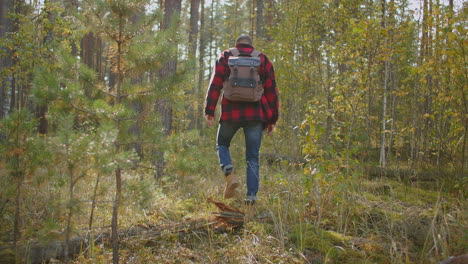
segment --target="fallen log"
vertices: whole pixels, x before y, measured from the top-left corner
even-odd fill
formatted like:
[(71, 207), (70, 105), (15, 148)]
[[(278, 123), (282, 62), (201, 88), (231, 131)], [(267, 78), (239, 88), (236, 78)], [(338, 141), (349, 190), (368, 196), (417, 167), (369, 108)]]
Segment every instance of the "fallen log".
[(244, 223), (245, 213), (238, 209), (220, 202), (215, 201), (209, 198), (207, 201), (214, 204), (219, 210), (219, 212), (213, 213), (211, 219), (212, 223), (212, 228), (215, 230), (227, 230), (232, 229), (230, 230), (236, 229), (242, 227)]

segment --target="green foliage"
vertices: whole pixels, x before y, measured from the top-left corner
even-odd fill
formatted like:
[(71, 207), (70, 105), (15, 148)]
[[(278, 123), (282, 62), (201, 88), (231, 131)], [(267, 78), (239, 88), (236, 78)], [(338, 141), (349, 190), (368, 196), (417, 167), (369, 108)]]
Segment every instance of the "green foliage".
[[(2, 135), (2, 140), (0, 146), (0, 152), (4, 158), (1, 162), (5, 162), (4, 170), (0, 174), (3, 179), (0, 184), (0, 196), (2, 203), (2, 216), (0, 223), (11, 230), (16, 227), (19, 232), (35, 219), (26, 218), (24, 221), (25, 226), (20, 226), (19, 220), (28, 212), (34, 211), (34, 208), (27, 208), (31, 205), (28, 201), (34, 201), (34, 197), (29, 197), (27, 182), (34, 181), (42, 166), (52, 161), (52, 156), (48, 150), (44, 138), (39, 137), (35, 134), (36, 122), (28, 111), (24, 110), (14, 112), (0, 123), (0, 135)], [(25, 201), (24, 205), (19, 201)]]
[(141, 179), (130, 179), (125, 182), (125, 188), (128, 192), (125, 192), (123, 200), (126, 202), (126, 206), (137, 206), (143, 210), (150, 208), (155, 198), (154, 192), (155, 186), (153, 179)]
[(203, 142), (206, 141), (202, 139), (201, 140), (197, 130), (193, 130), (184, 133), (180, 133), (170, 138), (168, 146), (169, 151), (168, 153), (170, 161), (172, 161), (169, 167), (171, 174), (176, 174), (183, 178), (190, 175), (207, 175), (212, 171), (215, 166), (217, 170), (217, 162), (213, 161), (216, 155), (212, 147), (209, 146), (210, 142)]
[(41, 138), (35, 137), (35, 128), (37, 124), (35, 120), (28, 111), (23, 110), (12, 113), (9, 117), (3, 119), (0, 125), (0, 134), (4, 137), (0, 146), (0, 152), (4, 155), (6, 163), (6, 167), (10, 175), (15, 182), (22, 182), (27, 177), (31, 177), (33, 176), (38, 165), (46, 163), (50, 161), (50, 156), (44, 147), (44, 143)]

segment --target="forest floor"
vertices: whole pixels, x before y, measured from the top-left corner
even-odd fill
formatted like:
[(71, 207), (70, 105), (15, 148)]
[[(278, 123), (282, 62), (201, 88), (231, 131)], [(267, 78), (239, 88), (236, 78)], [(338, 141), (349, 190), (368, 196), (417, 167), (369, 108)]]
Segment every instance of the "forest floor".
[[(348, 176), (328, 174), (305, 174), (303, 168), (284, 161), (270, 165), (263, 159), (261, 169), (259, 200), (252, 208), (243, 204), (244, 182), (242, 165), (235, 169), (241, 180), (238, 195), (232, 199), (223, 199), (224, 181), (210, 148), (202, 149), (195, 146), (191, 149), (178, 146), (168, 157), (167, 176), (155, 181), (149, 169), (129, 170), (124, 173), (123, 196), (119, 217), (120, 243), (120, 263), (214, 263), (218, 264), (259, 263), (392, 263), (437, 263), (449, 257), (468, 253), (468, 203), (465, 190), (453, 187), (450, 177), (423, 178), (375, 177), (363, 172)], [(93, 218), (93, 235), (96, 242), (84, 248), (73, 258), (72, 263), (112, 263), (112, 250), (110, 238), (114, 178), (110, 176), (102, 177), (98, 188), (93, 188), (97, 176), (92, 174), (74, 186), (79, 202), (75, 207), (72, 219), (74, 238), (86, 238), (90, 216), (90, 202), (93, 192), (97, 190), (98, 200)], [(65, 220), (68, 210), (68, 191), (62, 179), (57, 177), (58, 182), (51, 181), (44, 185), (41, 181), (28, 183), (30, 190), (24, 202), (24, 216), (21, 233), (23, 241), (64, 241)], [(220, 209), (211, 201), (217, 201), (238, 209), (245, 215), (234, 215), (235, 223), (228, 226), (215, 223)], [(2, 215), (1, 237), (11, 237), (13, 211), (7, 211), (10, 215)], [(240, 161), (244, 151), (233, 148), (233, 158)], [(0, 263), (2, 263), (2, 248), (6, 243), (0, 242)], [(51, 263), (62, 263), (59, 259)]]
[[(369, 179), (364, 176), (359, 178), (318, 180), (313, 184), (304, 179), (303, 172), (293, 169), (266, 168), (262, 172), (260, 198), (253, 208), (243, 205), (243, 195), (239, 194), (236, 198), (227, 200), (222, 199), (224, 184), (222, 177), (179, 175), (177, 179), (160, 184), (151, 195), (151, 205), (144, 210), (137, 206), (126, 206), (121, 215), (121, 230), (141, 230), (122, 237), (120, 251), (121, 263), (325, 263), (438, 263), (449, 256), (468, 253), (468, 202), (459, 194), (452, 194), (436, 189), (436, 182), (425, 184), (414, 182), (404, 183), (395, 179), (383, 178)], [(238, 208), (246, 215), (241, 227), (219, 229), (213, 226), (213, 216), (218, 210), (210, 199)], [(73, 263), (111, 263), (112, 249), (103, 243), (92, 246), (93, 256), (82, 254)], [(243, 191), (245, 187), (245, 180), (239, 189)]]

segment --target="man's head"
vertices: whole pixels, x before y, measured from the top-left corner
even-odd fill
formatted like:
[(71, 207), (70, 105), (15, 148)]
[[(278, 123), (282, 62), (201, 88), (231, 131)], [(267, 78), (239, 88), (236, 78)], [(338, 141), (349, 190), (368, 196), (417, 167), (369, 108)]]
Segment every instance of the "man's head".
[(250, 36), (246, 35), (240, 35), (236, 40), (236, 45), (241, 44), (245, 44), (252, 45), (253, 43), (252, 38)]

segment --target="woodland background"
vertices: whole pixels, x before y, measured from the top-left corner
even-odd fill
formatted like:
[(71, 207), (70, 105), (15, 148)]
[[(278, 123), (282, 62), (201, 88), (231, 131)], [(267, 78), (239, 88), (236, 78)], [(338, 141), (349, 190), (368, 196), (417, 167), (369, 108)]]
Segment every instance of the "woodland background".
[[(50, 253), (39, 245), (55, 245), (55, 251), (63, 252), (60, 261), (82, 263), (324, 263), (435, 263), (449, 256), (467, 253), (468, 114), (467, 63), (467, 35), (468, 5), (464, 2), (435, 0), (408, 1), (404, 0), (228, 0), (222, 1), (182, 0), (1, 0), (0, 8), (0, 263), (33, 262)], [(241, 34), (250, 34), (254, 39), (254, 46), (265, 53), (274, 63), (281, 102), (281, 117), (274, 135), (264, 138), (262, 149), (260, 201), (255, 208), (257, 214), (267, 213), (269, 221), (247, 221), (241, 229), (219, 232), (209, 229), (180, 231), (180, 225), (196, 219), (207, 219), (214, 209), (206, 198), (221, 200), (223, 185), (215, 150), (215, 128), (206, 128), (203, 119), (204, 97), (215, 60)], [(240, 176), (243, 171), (243, 137), (237, 135), (232, 150)], [(128, 235), (133, 226), (160, 231), (149, 235)], [(73, 243), (79, 237), (86, 238), (87, 246), (73, 253)], [(242, 208), (242, 195), (228, 203)]]

